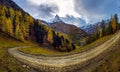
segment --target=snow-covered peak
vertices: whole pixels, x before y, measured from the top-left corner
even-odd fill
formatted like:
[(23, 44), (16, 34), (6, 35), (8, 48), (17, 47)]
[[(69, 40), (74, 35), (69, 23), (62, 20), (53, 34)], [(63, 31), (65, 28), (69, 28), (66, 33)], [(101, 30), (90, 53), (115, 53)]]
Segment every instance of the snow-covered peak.
[(50, 22), (47, 21), (45, 22), (48, 22), (49, 25), (53, 24), (57, 22), (60, 22), (68, 24), (72, 24), (76, 26), (81, 27), (85, 25), (86, 25), (86, 24), (85, 20), (84, 20), (80, 18), (68, 15), (65, 17), (61, 17), (57, 15), (52, 19), (48, 21)]
[(57, 14), (53, 20), (53, 22), (62, 22), (62, 21), (58, 15)]

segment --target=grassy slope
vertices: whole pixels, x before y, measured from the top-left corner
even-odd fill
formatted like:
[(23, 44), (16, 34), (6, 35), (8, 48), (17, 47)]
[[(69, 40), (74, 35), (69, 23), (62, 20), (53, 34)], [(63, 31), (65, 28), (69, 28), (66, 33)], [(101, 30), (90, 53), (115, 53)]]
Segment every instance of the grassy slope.
[(101, 64), (97, 67), (96, 66), (95, 70), (92, 71), (95, 72), (120, 72), (120, 40), (119, 43), (117, 47), (116, 46), (115, 50), (112, 51), (105, 60), (103, 60)]
[(17, 71), (22, 72), (29, 72), (29, 69), (25, 68), (23, 68), (20, 62), (19, 62), (11, 56), (9, 54), (7, 51), (7, 50), (9, 47), (22, 46), (31, 45), (29, 44), (33, 45), (30, 43), (28, 43), (24, 44), (26, 43), (21, 43), (21, 42), (11, 38), (8, 36), (4, 35), (0, 33), (0, 72), (19, 72)]
[(42, 54), (43, 55), (52, 55), (50, 56), (57, 55), (63, 55), (77, 53), (78, 52), (92, 48), (95, 46), (96, 46), (102, 43), (112, 37), (114, 35), (109, 35), (111, 36), (108, 36), (101, 38), (98, 40), (90, 44), (83, 47), (80, 47), (76, 46), (78, 47), (74, 50), (70, 52), (61, 52), (54, 50), (52, 50), (48, 48), (35, 47), (27, 48), (20, 48), (19, 50), (25, 53), (38, 55)]

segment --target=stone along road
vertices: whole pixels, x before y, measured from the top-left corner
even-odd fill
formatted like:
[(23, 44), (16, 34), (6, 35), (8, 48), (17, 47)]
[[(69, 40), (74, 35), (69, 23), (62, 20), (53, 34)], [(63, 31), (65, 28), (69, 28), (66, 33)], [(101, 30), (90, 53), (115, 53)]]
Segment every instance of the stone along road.
[(84, 66), (90, 64), (90, 61), (95, 58), (96, 58), (103, 53), (107, 52), (108, 50), (112, 50), (113, 47), (112, 46), (116, 44), (118, 41), (120, 37), (120, 32), (118, 32), (115, 36), (110, 39), (103, 44), (100, 45), (93, 49), (91, 49), (87, 51), (76, 54), (65, 56), (55, 57), (37, 56), (26, 54), (23, 53), (17, 50), (18, 48), (22, 48), (20, 47), (10, 48), (8, 51), (10, 54), (20, 61), (28, 65), (37, 69), (41, 72), (81, 72), (86, 71), (81, 68)]

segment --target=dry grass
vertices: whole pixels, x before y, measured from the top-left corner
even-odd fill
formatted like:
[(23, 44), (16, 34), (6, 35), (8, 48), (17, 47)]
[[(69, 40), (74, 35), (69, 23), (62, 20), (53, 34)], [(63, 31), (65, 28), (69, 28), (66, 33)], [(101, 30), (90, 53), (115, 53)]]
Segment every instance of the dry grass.
[[(110, 53), (108, 57), (104, 60), (103, 59), (102, 65), (101, 63), (98, 67), (97, 66), (95, 70), (92, 71), (95, 72), (120, 72), (120, 45), (119, 43), (119, 47), (117, 47), (114, 51)], [(119, 40), (119, 42), (120, 42), (120, 41)]]
[(29, 69), (25, 68), (22, 67), (21, 63), (16, 60), (16, 59), (9, 55), (9, 53), (7, 51), (8, 48), (13, 47), (19, 46), (32, 45), (32, 43), (26, 43), (28, 42), (24, 43), (23, 43), (12, 38), (6, 35), (0, 33), (0, 72), (29, 72)]

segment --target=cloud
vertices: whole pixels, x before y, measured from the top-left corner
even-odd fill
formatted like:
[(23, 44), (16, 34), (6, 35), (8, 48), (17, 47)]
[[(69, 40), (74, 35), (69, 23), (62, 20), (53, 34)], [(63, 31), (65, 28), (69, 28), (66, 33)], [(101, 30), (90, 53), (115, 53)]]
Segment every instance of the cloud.
[[(119, 13), (119, 17), (120, 15), (119, 11), (118, 13), (118, 8), (119, 0), (58, 0), (60, 1), (56, 0), (12, 0), (14, 1), (27, 12), (35, 18), (44, 20), (49, 21), (50, 21), (51, 18), (52, 20), (57, 13), (60, 17), (67, 17), (67, 15), (75, 17), (74, 18), (72, 22), (75, 21), (74, 24), (78, 26), (81, 26), (79, 25), (80, 24), (88, 23), (92, 23), (92, 24), (102, 20), (103, 19), (109, 19), (112, 14)], [(70, 20), (72, 17), (71, 18), (67, 19), (69, 18), (63, 18), (66, 20)], [(81, 18), (81, 22), (80, 23), (79, 22)], [(79, 23), (78, 25), (75, 23)]]
[(58, 6), (59, 12), (57, 13), (55, 13), (62, 17), (65, 17), (67, 15), (72, 15), (76, 17), (80, 17), (80, 15), (76, 12), (74, 10), (74, 0), (58, 0), (60, 1), (56, 0), (27, 0), (27, 1), (29, 4), (38, 6), (42, 4), (49, 4), (47, 5), (52, 4), (50, 5), (54, 4), (52, 5), (56, 4)]
[(59, 9), (57, 5), (49, 1), (41, 0), (14, 0), (15, 2), (27, 12), (31, 14), (29, 15), (32, 15), (34, 18), (39, 19), (48, 20), (54, 17), (54, 15), (57, 15), (55, 14), (59, 12)]
[(97, 21), (103, 19), (110, 17), (112, 14), (117, 13), (118, 7), (118, 0), (114, 1), (116, 0), (74, 0), (75, 10), (75, 11), (81, 15), (83, 16), (81, 17), (83, 17), (87, 20), (85, 21), (92, 22), (93, 22), (97, 20)]
[(86, 23), (86, 21), (81, 18), (75, 17), (74, 16), (66, 15), (66, 17), (61, 17), (62, 21), (64, 21), (64, 22), (69, 24), (73, 24), (79, 27), (81, 27), (85, 25)]
[(38, 16), (43, 19), (47, 19), (46, 18), (54, 16), (54, 14), (58, 13), (59, 11), (58, 6), (55, 4), (42, 4), (37, 7), (37, 8), (39, 15)]

